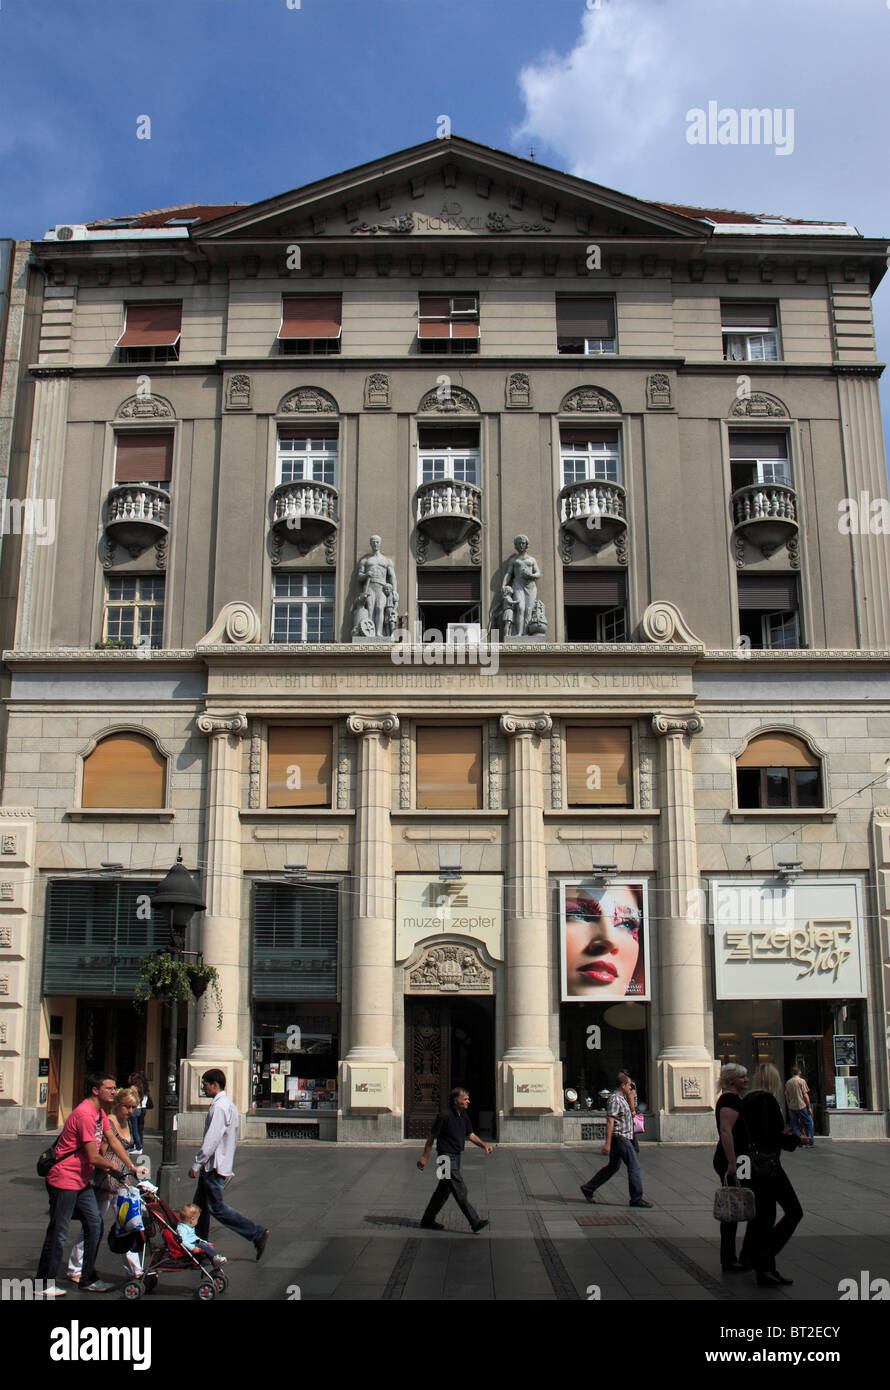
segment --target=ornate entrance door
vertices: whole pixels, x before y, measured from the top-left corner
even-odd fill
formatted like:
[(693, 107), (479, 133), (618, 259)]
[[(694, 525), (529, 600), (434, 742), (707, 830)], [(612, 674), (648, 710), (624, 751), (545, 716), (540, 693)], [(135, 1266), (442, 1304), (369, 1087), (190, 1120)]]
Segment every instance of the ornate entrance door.
[(427, 1138), (435, 1115), (446, 1106), (453, 1086), (466, 1087), (470, 1093), (470, 1112), (478, 1134), (490, 1134), (493, 1128), (495, 1085), (494, 1029), (493, 999), (489, 998), (427, 996), (405, 999), (406, 1052), (405, 1138)]

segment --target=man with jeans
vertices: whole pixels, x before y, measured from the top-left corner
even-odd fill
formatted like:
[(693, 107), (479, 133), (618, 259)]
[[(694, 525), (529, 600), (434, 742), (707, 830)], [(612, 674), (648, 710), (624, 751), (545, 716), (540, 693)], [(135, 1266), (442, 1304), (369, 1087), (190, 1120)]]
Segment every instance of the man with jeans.
[(630, 1101), (632, 1084), (626, 1072), (619, 1076), (617, 1089), (610, 1094), (607, 1106), (607, 1130), (602, 1153), (609, 1156), (609, 1163), (580, 1188), (588, 1203), (594, 1203), (593, 1193), (617, 1172), (622, 1162), (627, 1165), (630, 1206), (650, 1208), (653, 1204), (644, 1199), (641, 1174), (636, 1153), (633, 1146), (633, 1119)]
[[(792, 1132), (796, 1137), (800, 1138), (803, 1146), (814, 1147), (814, 1128), (811, 1102), (808, 1088), (799, 1066), (794, 1066), (785, 1087), (785, 1096)], [(799, 1125), (803, 1126), (805, 1138), (799, 1134)]]
[(270, 1232), (223, 1203), (224, 1180), (232, 1175), (234, 1156), (238, 1138), (239, 1115), (236, 1107), (225, 1092), (226, 1074), (218, 1069), (211, 1069), (202, 1076), (202, 1088), (205, 1095), (212, 1098), (206, 1118), (201, 1148), (188, 1174), (199, 1181), (192, 1201), (202, 1210), (196, 1227), (198, 1238), (209, 1240), (211, 1216), (255, 1245), (257, 1261), (263, 1254)]
[(98, 1153), (103, 1138), (133, 1176), (138, 1171), (111, 1127), (106, 1112), (111, 1108), (116, 1086), (114, 1077), (95, 1074), (87, 1078), (86, 1097), (69, 1115), (59, 1137), (56, 1150), (58, 1158), (45, 1179), (50, 1203), (50, 1217), (38, 1265), (37, 1279), (43, 1282), (42, 1297), (63, 1296), (66, 1291), (55, 1286), (55, 1277), (60, 1263), (72, 1215), (81, 1222), (85, 1236), (80, 1289), (89, 1292), (106, 1293), (114, 1286), (95, 1277), (95, 1264), (103, 1229), (96, 1193), (91, 1183), (95, 1168), (110, 1172), (119, 1172), (118, 1164)]

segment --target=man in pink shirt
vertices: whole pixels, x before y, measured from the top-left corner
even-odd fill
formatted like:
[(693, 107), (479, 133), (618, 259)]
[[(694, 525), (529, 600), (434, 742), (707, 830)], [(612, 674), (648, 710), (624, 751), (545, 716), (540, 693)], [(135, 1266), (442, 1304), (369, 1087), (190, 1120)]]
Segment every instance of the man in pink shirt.
[(59, 1157), (45, 1179), (50, 1202), (50, 1218), (37, 1270), (37, 1279), (43, 1281), (44, 1296), (59, 1296), (66, 1292), (55, 1285), (55, 1278), (62, 1256), (72, 1215), (80, 1219), (85, 1235), (83, 1268), (79, 1287), (90, 1292), (108, 1292), (113, 1286), (95, 1277), (95, 1263), (102, 1235), (102, 1223), (95, 1191), (91, 1184), (94, 1169), (117, 1171), (117, 1165), (97, 1152), (103, 1138), (133, 1176), (138, 1172), (126, 1151), (112, 1131), (107, 1116), (115, 1091), (116, 1079), (95, 1074), (88, 1077), (86, 1099), (71, 1112), (63, 1127), (56, 1151)]

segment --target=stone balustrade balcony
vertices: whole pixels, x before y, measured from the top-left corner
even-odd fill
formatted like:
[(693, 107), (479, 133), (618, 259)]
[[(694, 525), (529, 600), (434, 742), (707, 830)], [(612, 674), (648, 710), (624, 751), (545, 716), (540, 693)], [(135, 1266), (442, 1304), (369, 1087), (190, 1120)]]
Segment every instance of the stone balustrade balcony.
[(735, 490), (731, 495), (731, 512), (735, 531), (760, 549), (767, 557), (798, 532), (796, 493), (791, 485), (782, 483), (753, 483)]
[(302, 544), (316, 544), (338, 530), (338, 491), (333, 485), (318, 481), (297, 480), (280, 484), (274, 490), (272, 496), (272, 527), (280, 538)]
[(448, 554), (460, 543), (481, 530), (481, 512), (482, 490), (474, 484), (450, 479), (440, 479), (420, 484), (416, 493), (418, 529), (441, 545)]
[(598, 550), (627, 531), (626, 491), (619, 483), (599, 479), (572, 482), (561, 489), (558, 499), (559, 524), (593, 549)]
[(145, 483), (122, 483), (111, 487), (106, 500), (106, 534), (111, 540), (127, 549), (134, 557), (166, 536), (169, 530), (170, 495), (165, 489)]

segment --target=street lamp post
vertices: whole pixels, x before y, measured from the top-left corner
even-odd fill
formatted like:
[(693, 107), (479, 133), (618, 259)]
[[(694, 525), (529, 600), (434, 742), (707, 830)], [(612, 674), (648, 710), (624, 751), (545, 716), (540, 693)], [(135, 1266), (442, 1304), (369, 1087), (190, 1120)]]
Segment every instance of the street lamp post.
[[(178, 1077), (177, 1054), (178, 1020), (178, 997), (174, 989), (169, 999), (170, 1021), (168, 1045), (167, 1077), (163, 1106), (163, 1139), (162, 1160), (158, 1175), (158, 1186), (162, 1199), (172, 1204), (177, 1173), (177, 1147), (176, 1118), (178, 1111)], [(152, 907), (169, 908), (171, 937), (172, 943), (170, 953), (174, 958), (189, 954), (184, 951), (186, 931), (194, 913), (205, 908), (200, 888), (183, 864), (180, 847), (176, 862), (161, 882), (152, 902)]]

